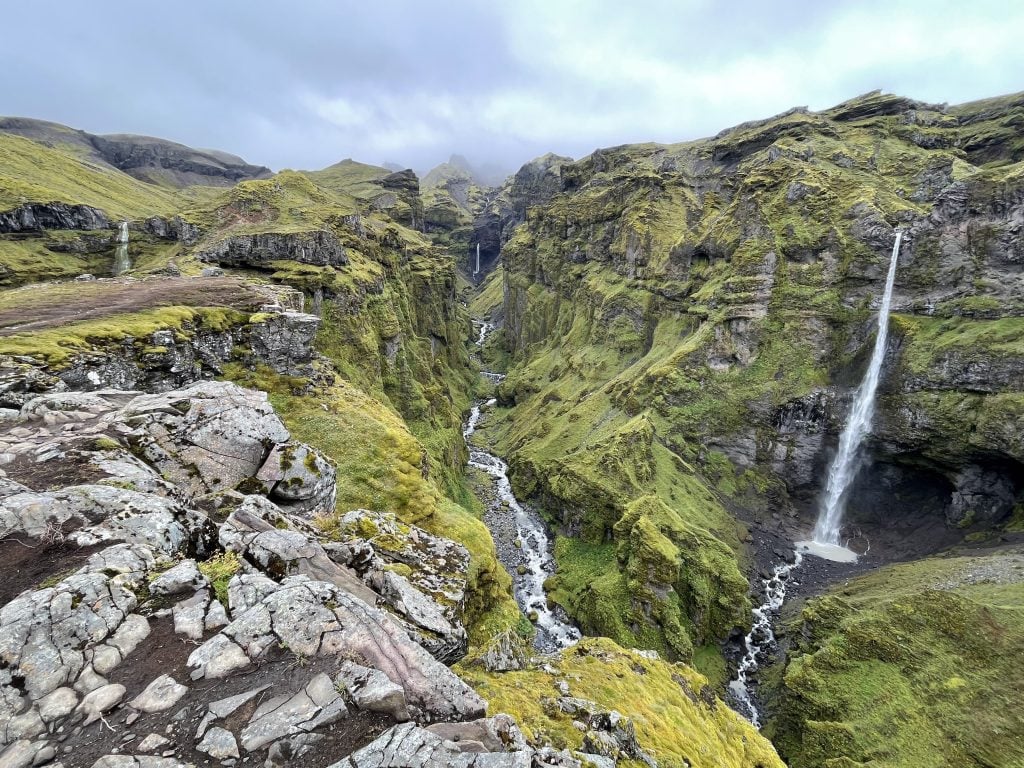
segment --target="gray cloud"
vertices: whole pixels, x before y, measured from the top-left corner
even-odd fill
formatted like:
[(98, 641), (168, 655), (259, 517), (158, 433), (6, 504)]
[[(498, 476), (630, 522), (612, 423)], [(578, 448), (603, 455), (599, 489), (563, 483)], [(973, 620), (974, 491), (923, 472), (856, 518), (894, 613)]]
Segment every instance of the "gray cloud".
[(514, 3), (485, 3), (463, 0), (355, 2), (184, 0), (171, 4), (111, 0), (100, 4), (58, 0), (44, 6), (20, 2), (7, 8), (0, 111), (58, 121), (91, 131), (146, 133), (200, 146), (220, 148), (273, 167), (321, 168), (347, 156), (373, 163), (396, 161), (424, 170), (455, 152), (510, 169), (547, 150), (579, 157), (599, 146), (637, 141), (678, 141), (707, 135), (741, 121), (774, 114), (796, 104), (822, 108), (877, 87), (926, 100), (956, 102), (1018, 90), (1024, 66), (1024, 5), (993, 0), (969, 3), (932, 0), (762, 3), (745, 0), (726, 4), (709, 0), (519, 0)]

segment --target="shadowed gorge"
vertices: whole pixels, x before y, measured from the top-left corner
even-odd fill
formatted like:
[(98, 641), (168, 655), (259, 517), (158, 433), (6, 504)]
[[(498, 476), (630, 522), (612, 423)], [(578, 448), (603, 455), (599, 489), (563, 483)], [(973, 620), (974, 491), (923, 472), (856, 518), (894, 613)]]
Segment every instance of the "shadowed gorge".
[[(317, 171), (269, 170), (231, 155), (128, 134), (100, 136), (33, 119), (0, 119), (0, 556), (7, 578), (0, 610), (0, 764), (132, 768), (231, 765), (695, 768), (1016, 767), (1024, 758), (1020, 660), (1024, 649), (1024, 93), (948, 107), (875, 91), (818, 112), (800, 108), (681, 144), (621, 144), (575, 159), (546, 153), (501, 181), (457, 155), (427, 173), (344, 160)], [(811, 536), (857, 555), (841, 562), (796, 549)], [(822, 506), (836, 513), (814, 534)]]

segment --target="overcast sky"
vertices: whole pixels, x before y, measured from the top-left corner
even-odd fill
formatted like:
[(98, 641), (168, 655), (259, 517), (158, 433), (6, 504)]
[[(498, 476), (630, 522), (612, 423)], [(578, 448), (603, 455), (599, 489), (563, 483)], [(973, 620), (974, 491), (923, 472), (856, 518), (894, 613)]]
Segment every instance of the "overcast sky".
[(195, 146), (220, 148), (273, 168), (320, 168), (347, 157), (376, 164), (391, 161), (423, 170), (459, 151), (476, 164), (495, 163), (507, 171), (548, 150), (580, 158), (598, 147), (637, 141), (679, 141), (709, 135), (738, 122), (768, 116), (800, 104), (819, 110), (876, 87), (927, 101), (955, 103), (1024, 89), (1024, 1), (894, 0), (776, 2), (691, 0), (498, 0), (494, 1), (180, 0), (170, 3), (136, 0), (7, 2), (0, 59), (0, 113), (49, 119), (97, 133), (123, 132), (155, 135)]

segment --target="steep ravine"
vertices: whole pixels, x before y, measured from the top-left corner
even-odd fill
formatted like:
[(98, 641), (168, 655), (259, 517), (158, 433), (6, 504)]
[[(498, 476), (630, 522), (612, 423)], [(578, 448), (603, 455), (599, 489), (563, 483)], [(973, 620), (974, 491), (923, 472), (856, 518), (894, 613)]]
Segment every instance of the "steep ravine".
[[(587, 632), (708, 665), (717, 647), (733, 648), (750, 627), (750, 602), (761, 604), (763, 584), (812, 528), (830, 461), (869, 361), (896, 228), (906, 232), (895, 273), (891, 332), (881, 369), (876, 417), (862, 448), (863, 466), (852, 484), (842, 539), (863, 556), (853, 565), (806, 559), (788, 579), (789, 602), (776, 624), (779, 664), (761, 673), (757, 695), (766, 732), (794, 765), (1014, 765), (1024, 731), (997, 703), (1018, 672), (961, 637), (980, 613), (996, 617), (983, 644), (1017, 646), (1022, 636), (1020, 578), (1008, 562), (1019, 547), (1024, 516), (1024, 324), (1019, 136), (1020, 95), (952, 109), (875, 93), (819, 113), (797, 110), (689, 144), (615, 146), (559, 168), (560, 191), (534, 207), (502, 249), (502, 336), (508, 367), (489, 432), (509, 464), (514, 491), (556, 513), (558, 567), (550, 593)], [(983, 133), (989, 150), (981, 159), (971, 149)], [(907, 715), (871, 703), (897, 699)], [(1001, 752), (978, 747), (998, 740)], [(980, 724), (999, 722), (999, 735)]]
[[(474, 402), (463, 432), (469, 451), (468, 467), (481, 471), (491, 480), (480, 492), (486, 505), (484, 520), (492, 534), (500, 561), (513, 577), (514, 593), (519, 607), (535, 626), (534, 648), (542, 652), (551, 652), (567, 648), (579, 640), (580, 632), (568, 619), (563, 610), (549, 599), (543, 584), (555, 571), (551, 540), (545, 524), (533, 509), (516, 499), (508, 478), (508, 466), (502, 459), (488, 452), (477, 436), (477, 428), (489, 409), (495, 405), (496, 399), (490, 398)], [(485, 321), (476, 321), (479, 329), (476, 345), (482, 347), (494, 326)], [(504, 375), (484, 371), (480, 375), (493, 384), (501, 383)]]

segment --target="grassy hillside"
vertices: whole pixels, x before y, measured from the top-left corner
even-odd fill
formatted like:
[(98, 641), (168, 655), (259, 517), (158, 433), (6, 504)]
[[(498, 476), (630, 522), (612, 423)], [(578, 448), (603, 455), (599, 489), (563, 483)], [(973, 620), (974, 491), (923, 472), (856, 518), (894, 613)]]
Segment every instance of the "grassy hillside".
[(853, 581), (808, 603), (788, 627), (794, 646), (774, 695), (780, 713), (766, 729), (792, 768), (828, 765), (863, 765), (901, 767), (1017, 766), (1024, 763), (1024, 715), (1016, 704), (1024, 679), (1019, 660), (1024, 654), (1024, 555), (1003, 553), (978, 557), (959, 557), (894, 566)]
[(0, 211), (10, 210), (25, 203), (43, 203), (60, 202), (90, 206), (102, 210), (113, 220), (148, 217), (154, 215), (170, 215), (185, 207), (210, 198), (215, 190), (211, 188), (191, 188), (179, 192), (140, 181), (107, 165), (85, 157), (74, 147), (49, 147), (21, 137), (0, 132)]

